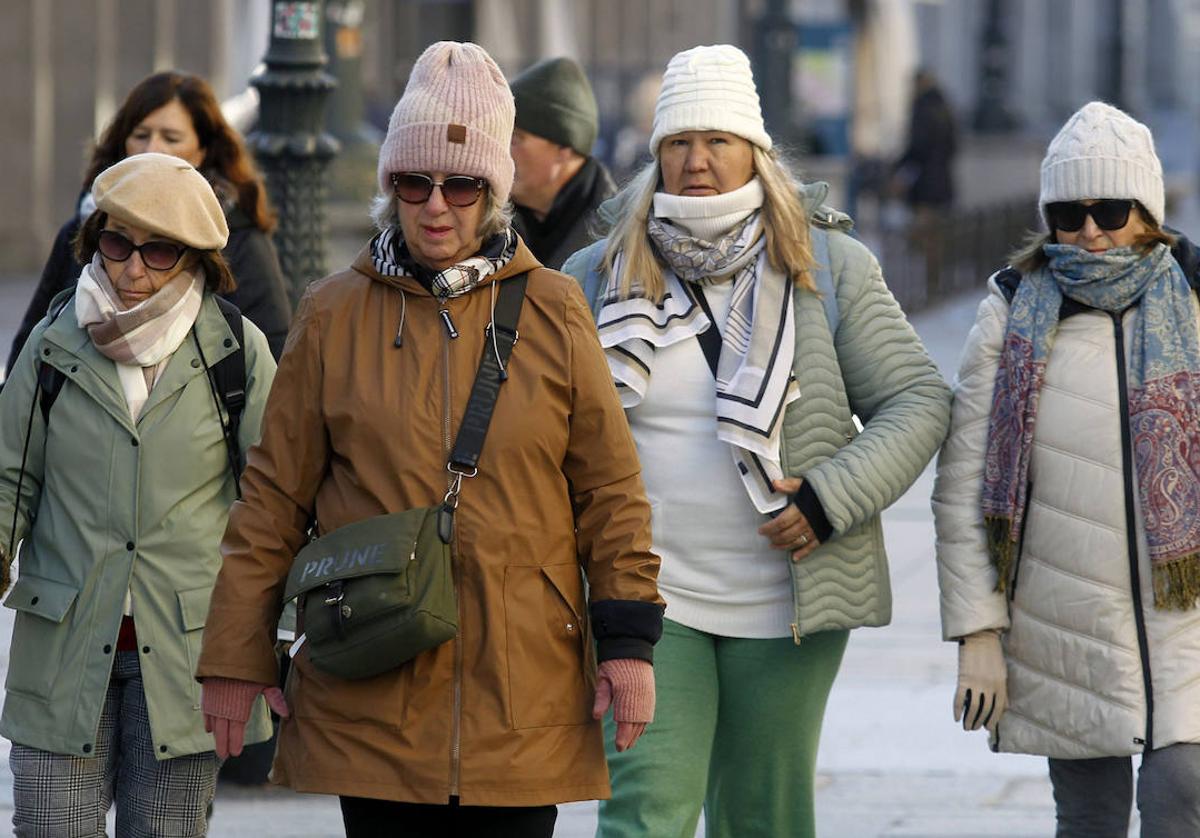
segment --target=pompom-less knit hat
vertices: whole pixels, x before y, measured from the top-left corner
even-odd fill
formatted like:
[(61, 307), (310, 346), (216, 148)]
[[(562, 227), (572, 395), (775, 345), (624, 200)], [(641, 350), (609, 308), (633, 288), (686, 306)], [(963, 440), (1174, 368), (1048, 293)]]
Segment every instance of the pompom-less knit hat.
[(676, 54), (668, 64), (657, 101), (649, 148), (657, 159), (660, 142), (667, 136), (686, 131), (724, 131), (741, 137), (765, 150), (771, 150), (772, 141), (765, 129), (758, 95), (749, 60), (741, 50), (731, 45), (723, 44), (697, 47)]
[(396, 172), (417, 171), (469, 175), (485, 179), (501, 204), (508, 200), (515, 168), (509, 151), (514, 120), (514, 99), (503, 74), (488, 53), (477, 44), (442, 41), (430, 45), (417, 60), (402, 96), (391, 115), (387, 135), (381, 147), (378, 166), (378, 183), (383, 194), (392, 194), (391, 175)]
[(149, 152), (130, 156), (103, 171), (93, 182), (92, 193), (97, 209), (119, 219), (198, 250), (219, 250), (225, 247), (228, 237), (228, 226), (219, 201), (208, 181), (188, 162), (167, 154)]
[(1162, 225), (1165, 208), (1165, 193), (1161, 162), (1156, 153), (1150, 129), (1124, 112), (1103, 102), (1093, 101), (1080, 108), (1066, 123), (1051, 142), (1041, 166), (1041, 187), (1039, 205), (1045, 220), (1045, 207), (1048, 203), (1094, 199), (1136, 199), (1158, 224)]

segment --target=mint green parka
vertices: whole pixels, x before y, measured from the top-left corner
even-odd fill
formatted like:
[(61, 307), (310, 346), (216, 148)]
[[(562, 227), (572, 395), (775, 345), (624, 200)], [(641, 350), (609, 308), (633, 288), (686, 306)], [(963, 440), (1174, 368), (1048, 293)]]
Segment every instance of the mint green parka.
[[(169, 361), (134, 424), (122, 392), (114, 362), (100, 354), (76, 321), (69, 290), (57, 297), (50, 311), (65, 303), (60, 315), (35, 327), (0, 395), (0, 521), (3, 549), (7, 551), (27, 427), (30, 441), (16, 522), (16, 541), (23, 539), (17, 578), (3, 605), (16, 611), (0, 732), (14, 742), (55, 753), (92, 756), (127, 590), (131, 599), (155, 754), (160, 760), (214, 749), (212, 736), (203, 730), (199, 685), (193, 677), (212, 588), (221, 565), (220, 542), (235, 489), (213, 393), (196, 347), (195, 335), (210, 366), (237, 349), (235, 339), (215, 301), (206, 293), (194, 328)], [(257, 441), (263, 410), (276, 367), (262, 331), (243, 318), (247, 378), (246, 403), (238, 439), (242, 452)], [(45, 423), (35, 400), (38, 361), (56, 367), (67, 377)], [(261, 698), (247, 729), (247, 743), (268, 738), (271, 724)]]

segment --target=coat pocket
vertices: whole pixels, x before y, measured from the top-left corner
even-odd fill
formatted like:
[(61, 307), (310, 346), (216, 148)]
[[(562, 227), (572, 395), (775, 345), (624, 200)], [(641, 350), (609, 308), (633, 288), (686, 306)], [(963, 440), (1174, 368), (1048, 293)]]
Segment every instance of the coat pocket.
[(3, 605), (17, 611), (12, 637), (9, 666), (6, 681), (6, 690), (42, 699), (49, 698), (56, 677), (61, 668), (60, 663), (68, 640), (69, 630), (63, 623), (78, 594), (78, 589), (70, 585), (21, 573)]
[(212, 586), (205, 586), (176, 592), (180, 615), (180, 626), (182, 630), (187, 654), (189, 682), (194, 711), (200, 708), (200, 685), (194, 678), (201, 649), (202, 639), (212, 592)]
[(583, 584), (579, 564), (572, 562), (545, 566), (508, 566), (505, 571), (504, 600), (509, 695), (512, 724), (515, 729), (546, 726), (590, 724), (594, 687), (586, 669)]

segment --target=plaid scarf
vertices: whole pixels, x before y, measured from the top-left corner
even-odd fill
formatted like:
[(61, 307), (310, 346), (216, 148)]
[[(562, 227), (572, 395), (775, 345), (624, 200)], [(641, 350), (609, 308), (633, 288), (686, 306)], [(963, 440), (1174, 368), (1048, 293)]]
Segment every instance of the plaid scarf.
[(135, 420), (165, 362), (179, 348), (198, 316), (202, 299), (204, 278), (202, 268), (183, 270), (144, 301), (131, 308), (125, 308), (110, 280), (98, 252), (90, 264), (85, 267), (79, 279), (75, 299), (76, 321), (85, 329), (97, 350), (117, 364), (119, 378), (132, 414)]
[(1096, 255), (1072, 246), (1046, 245), (1049, 265), (1024, 277), (1012, 302), (994, 390), (988, 431), (982, 510), (987, 529), (988, 548), (999, 575), (998, 590), (1005, 589), (1024, 524), (1030, 458), (1041, 389), (1064, 295), (1093, 308), (1116, 314), (1137, 304), (1130, 336), (1128, 403), (1137, 488), (1151, 562), (1155, 606), (1161, 609), (1189, 609), (1200, 596), (1200, 342), (1189, 284), (1166, 246), (1161, 244), (1145, 255), (1124, 247)]
[(432, 294), (442, 301), (469, 293), (487, 277), (500, 271), (511, 261), (516, 252), (517, 237), (510, 226), (482, 243), (478, 252), (459, 263), (440, 271), (434, 271), (416, 262), (409, 251), (398, 226), (393, 226), (377, 235), (369, 245), (373, 265), (380, 276), (386, 279), (404, 276), (414, 277), (428, 286)]
[(620, 255), (611, 272), (597, 326), (623, 406), (629, 408), (641, 403), (648, 387), (655, 349), (693, 338), (713, 325), (688, 288), (689, 283), (704, 285), (720, 281), (733, 281), (731, 308), (723, 330), (716, 380), (718, 438), (730, 444), (734, 464), (756, 509), (764, 513), (785, 507), (790, 499), (772, 488), (770, 481), (781, 478), (780, 441), (784, 408), (800, 396), (793, 372), (795, 328), (791, 281), (768, 265), (760, 215), (757, 210), (715, 243), (692, 237), (671, 223), (651, 216), (648, 223), (649, 237), (670, 268), (663, 273), (667, 292), (659, 305), (646, 298), (635, 282), (628, 298), (620, 292)]

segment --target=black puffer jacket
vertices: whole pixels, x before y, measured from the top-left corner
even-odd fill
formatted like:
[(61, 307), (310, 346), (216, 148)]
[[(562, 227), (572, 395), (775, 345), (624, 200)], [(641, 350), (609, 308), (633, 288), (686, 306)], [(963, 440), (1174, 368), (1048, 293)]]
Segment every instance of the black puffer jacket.
[[(228, 243), (222, 252), (237, 283), (237, 289), (227, 296), (246, 317), (266, 334), (273, 357), (279, 359), (290, 323), (292, 312), (276, 250), (268, 235), (256, 227), (240, 208), (234, 205), (225, 209), (229, 231)], [(6, 367), (6, 374), (10, 372), (31, 331), (47, 312), (50, 302), (58, 292), (74, 285), (83, 267), (75, 260), (72, 243), (82, 223), (81, 217), (77, 214), (59, 230), (37, 286), (14, 339)]]

